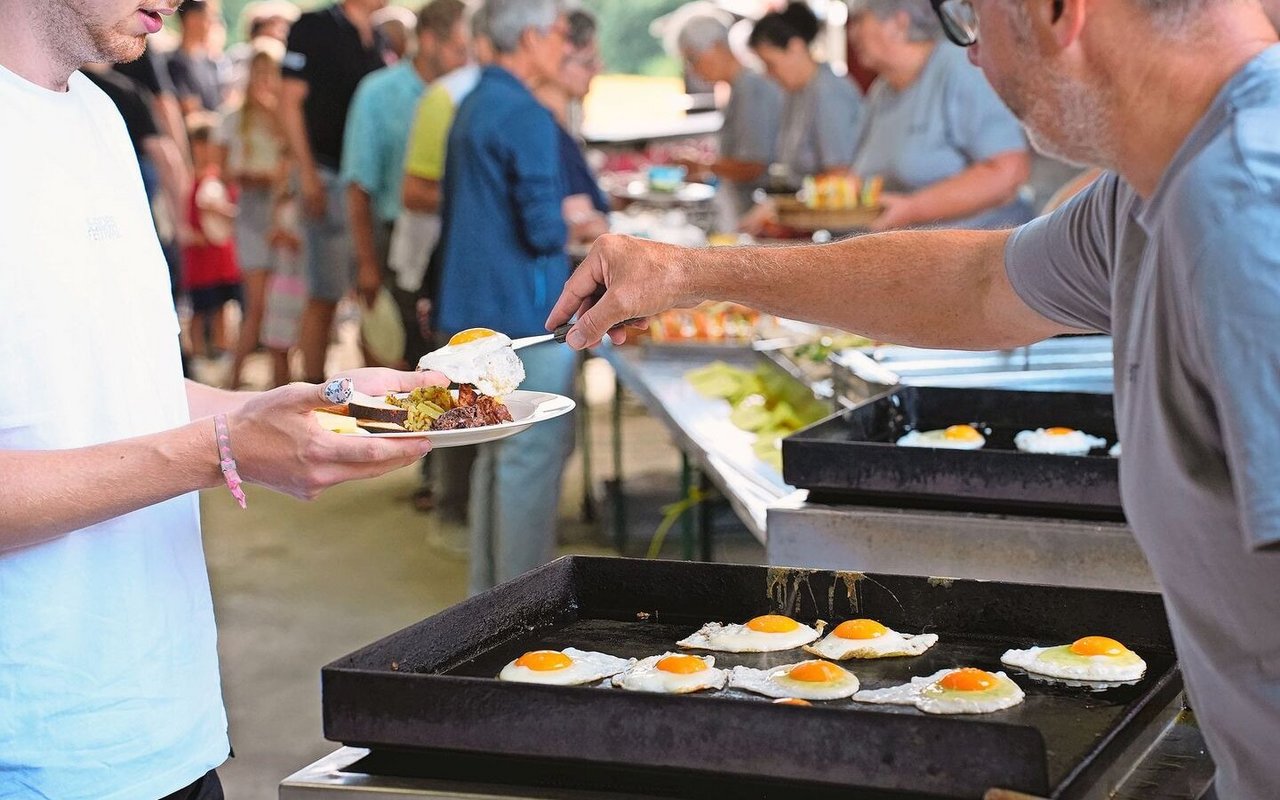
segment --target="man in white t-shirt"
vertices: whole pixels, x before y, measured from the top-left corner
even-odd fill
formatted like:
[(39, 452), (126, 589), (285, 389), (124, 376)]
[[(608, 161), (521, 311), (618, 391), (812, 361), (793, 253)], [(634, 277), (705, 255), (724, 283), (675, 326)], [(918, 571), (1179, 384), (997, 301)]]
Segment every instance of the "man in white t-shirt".
[(176, 0), (58, 0), (0, 0), (0, 243), (0, 371), (6, 387), (0, 402), (0, 797), (96, 798), (221, 798), (215, 769), (228, 755), (227, 723), (221, 698), (212, 609), (201, 545), (196, 490), (227, 484), (240, 498), (239, 479), (307, 499), (343, 480), (371, 477), (418, 460), (430, 447), (425, 441), (343, 437), (320, 429), (309, 410), (359, 390), (371, 393), (444, 383), (444, 376), (361, 369), (321, 386), (296, 384), (265, 393), (231, 393), (183, 381), (180, 368), (177, 319), (170, 299), (168, 276), (125, 125), (108, 97), (76, 70), (85, 62), (135, 60)]

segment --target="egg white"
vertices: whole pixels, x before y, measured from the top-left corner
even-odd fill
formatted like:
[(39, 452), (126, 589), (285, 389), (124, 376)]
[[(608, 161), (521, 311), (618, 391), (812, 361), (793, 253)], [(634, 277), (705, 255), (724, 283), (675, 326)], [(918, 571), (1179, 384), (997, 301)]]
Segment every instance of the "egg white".
[(625, 671), (612, 677), (613, 686), (628, 690), (678, 694), (689, 693), (709, 689), (723, 689), (727, 681), (728, 673), (724, 670), (714, 668), (715, 660), (713, 656), (696, 656), (705, 662), (708, 669), (689, 674), (672, 673), (658, 669), (657, 664), (663, 659), (677, 654), (669, 652), (660, 655), (648, 657), (633, 664)]
[(1029, 453), (1081, 456), (1087, 455), (1092, 449), (1106, 447), (1106, 439), (1092, 436), (1076, 429), (1069, 434), (1058, 435), (1048, 434), (1044, 428), (1033, 431), (1025, 430), (1015, 435), (1014, 443), (1018, 450)]
[(557, 670), (540, 671), (517, 665), (516, 659), (506, 665), (499, 674), (498, 679), (506, 681), (552, 685), (577, 685), (594, 682), (610, 677), (627, 669), (636, 660), (621, 658), (599, 652), (583, 651), (573, 648), (566, 648), (561, 652), (573, 662), (570, 666)]
[(707, 623), (699, 630), (676, 643), (683, 648), (737, 653), (748, 652), (772, 652), (798, 648), (815, 640), (820, 636), (822, 623), (816, 628), (801, 624), (792, 631), (773, 633), (752, 630), (744, 624)]
[(921, 711), (934, 714), (959, 714), (988, 713), (1005, 709), (1021, 703), (1025, 698), (1024, 691), (1003, 672), (992, 673), (997, 677), (996, 685), (984, 691), (964, 692), (947, 690), (938, 683), (955, 669), (943, 669), (929, 676), (912, 678), (909, 683), (882, 689), (858, 691), (852, 698), (857, 702), (914, 706)]
[(517, 389), (525, 377), (524, 366), (518, 355), (511, 349), (512, 339), (496, 331), (493, 335), (456, 345), (448, 345), (426, 354), (419, 360), (418, 369), (439, 371), (454, 383), (475, 385), (480, 393), (495, 397), (503, 397)]
[(1006, 665), (1023, 669), (1028, 672), (1055, 678), (1085, 681), (1118, 682), (1136, 681), (1142, 678), (1147, 668), (1145, 661), (1135, 653), (1128, 650), (1117, 656), (1102, 655), (1090, 656), (1079, 655), (1070, 651), (1070, 644), (1052, 647), (1032, 647), (1024, 650), (1010, 649), (1002, 655), (1001, 660)]
[(1108, 455), (1114, 458), (1119, 458), (1121, 455), (1121, 444), (1118, 440), (1110, 449), (1108, 452)]
[(729, 675), (728, 687), (740, 689), (772, 698), (793, 698), (807, 700), (832, 700), (846, 698), (854, 695), (860, 686), (857, 676), (840, 667), (843, 674), (838, 680), (827, 682), (800, 681), (789, 677), (789, 672), (804, 661), (763, 670), (740, 666), (734, 667)]
[(974, 440), (958, 440), (946, 438), (944, 429), (925, 431), (911, 431), (897, 440), (896, 445), (907, 447), (926, 447), (942, 449), (971, 450), (981, 449), (985, 444), (985, 438), (979, 434), (979, 438)]
[(908, 635), (889, 629), (884, 635), (869, 639), (847, 639), (837, 636), (834, 631), (818, 642), (804, 647), (805, 651), (829, 660), (868, 659), (907, 656), (919, 656), (938, 642), (937, 634)]

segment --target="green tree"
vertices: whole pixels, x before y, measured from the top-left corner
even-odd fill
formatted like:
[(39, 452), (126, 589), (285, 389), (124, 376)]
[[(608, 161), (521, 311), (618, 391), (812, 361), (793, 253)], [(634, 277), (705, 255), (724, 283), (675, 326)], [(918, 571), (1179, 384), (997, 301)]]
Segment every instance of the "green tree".
[(661, 42), (648, 33), (652, 21), (684, 5), (688, 0), (584, 0), (583, 7), (597, 15), (599, 22), (599, 43), (607, 71), (613, 73), (656, 75), (680, 75), (680, 66), (677, 60), (665, 53)]

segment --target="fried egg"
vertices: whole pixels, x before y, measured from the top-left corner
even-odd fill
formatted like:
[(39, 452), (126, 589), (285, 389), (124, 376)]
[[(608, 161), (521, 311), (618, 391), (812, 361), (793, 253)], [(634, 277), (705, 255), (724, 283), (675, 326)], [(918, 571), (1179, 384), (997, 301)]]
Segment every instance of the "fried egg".
[(544, 650), (527, 652), (505, 666), (498, 676), (499, 680), (564, 686), (590, 683), (613, 676), (625, 670), (634, 663), (634, 659), (625, 659), (602, 653), (567, 648), (562, 651)]
[(1016, 434), (1014, 441), (1018, 450), (1029, 453), (1081, 456), (1087, 455), (1092, 449), (1106, 447), (1106, 440), (1075, 429), (1062, 427), (1040, 428), (1034, 431), (1026, 430)]
[(800, 623), (786, 616), (770, 614), (753, 618), (744, 624), (707, 623), (699, 630), (677, 643), (679, 647), (724, 652), (771, 652), (798, 648), (820, 637), (822, 622), (816, 629)]
[(912, 431), (897, 440), (897, 446), (916, 447), (927, 447), (945, 449), (974, 450), (982, 448), (985, 444), (985, 438), (973, 425), (953, 425), (945, 429), (925, 431)]
[(869, 619), (855, 619), (839, 623), (828, 636), (815, 644), (803, 647), (805, 651), (821, 657), (834, 660), (865, 659), (904, 656), (918, 656), (938, 642), (937, 634), (924, 634), (908, 636), (888, 628), (877, 621)]
[(480, 393), (498, 398), (511, 394), (525, 378), (523, 362), (511, 347), (512, 339), (488, 328), (473, 328), (456, 333), (445, 346), (422, 356), (418, 365), (418, 370), (434, 370), (443, 374), (453, 383), (474, 385)]
[(888, 688), (860, 691), (853, 696), (854, 701), (877, 704), (911, 705), (924, 712), (934, 714), (959, 714), (988, 713), (1008, 708), (1023, 702), (1025, 695), (1022, 689), (1003, 672), (992, 673), (974, 668), (943, 669), (930, 676), (912, 678), (910, 683)]
[(805, 700), (831, 700), (851, 697), (859, 688), (859, 681), (854, 674), (833, 663), (821, 660), (811, 660), (793, 664), (763, 670), (740, 666), (735, 666), (729, 675), (729, 686), (773, 698)]
[(1033, 647), (1024, 650), (1010, 649), (1001, 656), (1002, 663), (1034, 673), (1055, 678), (1085, 681), (1119, 682), (1136, 681), (1144, 676), (1147, 664), (1138, 655), (1116, 640), (1101, 636), (1087, 636), (1067, 645), (1048, 647)]
[(772, 704), (777, 705), (800, 706), (805, 707), (813, 705), (810, 701), (792, 697), (785, 697), (772, 700)]
[(632, 665), (625, 671), (612, 677), (612, 685), (628, 690), (680, 694), (709, 689), (722, 689), (727, 681), (727, 671), (714, 668), (715, 660), (713, 656), (700, 656), (667, 652), (662, 655), (648, 657)]
[(1118, 440), (1110, 449), (1108, 452), (1109, 456), (1115, 458), (1119, 458), (1121, 455), (1121, 444)]

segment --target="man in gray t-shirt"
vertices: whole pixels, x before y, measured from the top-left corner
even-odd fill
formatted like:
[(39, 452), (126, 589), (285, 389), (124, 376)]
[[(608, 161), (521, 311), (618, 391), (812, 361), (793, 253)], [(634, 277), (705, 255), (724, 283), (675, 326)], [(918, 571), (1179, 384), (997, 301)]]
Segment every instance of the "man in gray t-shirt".
[(551, 328), (582, 312), (567, 340), (574, 347), (591, 346), (620, 322), (705, 298), (729, 300), (914, 346), (985, 348), (1016, 346), (1067, 332), (1098, 331), (1113, 334), (1122, 491), (1127, 516), (1161, 584), (1191, 700), (1218, 768), (1216, 787), (1220, 799), (1271, 800), (1280, 794), (1280, 50), (1275, 29), (1254, 0), (1031, 0), (951, 0), (938, 4), (949, 38), (971, 49), (993, 85), (1039, 146), (1059, 156), (1111, 170), (1071, 204), (1016, 231), (918, 231), (859, 237), (826, 246), (689, 250), (621, 237), (604, 237), (570, 280), (548, 323)]

